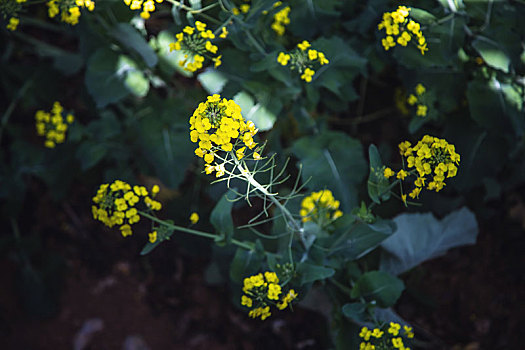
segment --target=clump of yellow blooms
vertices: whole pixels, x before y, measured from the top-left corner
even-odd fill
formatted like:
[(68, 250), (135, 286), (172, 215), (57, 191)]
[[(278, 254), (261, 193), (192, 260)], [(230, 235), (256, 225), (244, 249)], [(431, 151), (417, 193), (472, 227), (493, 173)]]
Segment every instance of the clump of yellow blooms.
[[(366, 327), (363, 327), (359, 335), (363, 340), (360, 344), (359, 350), (376, 350), (382, 349), (386, 350), (389, 349), (410, 350), (410, 348), (404, 345), (402, 336), (400, 331), (401, 329), (401, 325), (394, 322), (390, 322), (387, 328), (383, 328), (384, 330), (377, 328), (370, 330)], [(409, 339), (415, 338), (411, 327), (404, 325), (403, 328), (403, 336)]]
[[(286, 26), (290, 23), (289, 14), (291, 10), (290, 6), (285, 6), (276, 13), (274, 14), (273, 18), (273, 22), (271, 26), (271, 27), (278, 36), (283, 36), (285, 32)], [(282, 5), (282, 1), (278, 1), (273, 4), (274, 8), (278, 7)]]
[(162, 0), (145, 0), (147, 1), (141, 0), (124, 0), (124, 3), (132, 10), (141, 10), (140, 16), (144, 19), (149, 19), (151, 15), (150, 14), (155, 11), (155, 2), (157, 3), (161, 3), (164, 1)]
[(326, 189), (317, 192), (313, 192), (302, 200), (300, 212), (303, 222), (311, 221), (316, 223), (321, 226), (325, 226), (332, 222), (343, 215), (343, 211), (339, 210), (340, 202), (334, 198), (332, 192)]
[(254, 318), (260, 317), (262, 321), (271, 316), (271, 305), (276, 306), (279, 310), (283, 310), (291, 304), (293, 300), (297, 298), (298, 294), (291, 288), (287, 293), (283, 293), (282, 287), (279, 283), (279, 278), (275, 272), (266, 271), (266, 272), (251, 276), (244, 279), (243, 284), (243, 290), (244, 294), (241, 298), (241, 305), (245, 306), (251, 309), (249, 312), (249, 317)]
[(308, 83), (312, 81), (312, 78), (315, 73), (314, 68), (330, 63), (323, 52), (313, 49), (308, 41), (304, 40), (303, 42), (299, 43), (295, 49), (289, 53), (280, 52), (277, 58), (277, 62), (284, 66), (289, 65), (292, 70), (296, 70), (301, 74), (300, 78)]
[(95, 2), (91, 0), (51, 0), (47, 2), (48, 10), (48, 17), (53, 18), (59, 14), (61, 15), (60, 19), (61, 21), (69, 24), (74, 25), (78, 24), (81, 13), (81, 8), (84, 8), (90, 11), (93, 11), (95, 6)]
[[(110, 184), (102, 184), (93, 198), (94, 205), (92, 207), (93, 218), (100, 221), (110, 228), (116, 225), (120, 225), (120, 231), (124, 237), (131, 235), (132, 233), (131, 225), (140, 222), (139, 205), (143, 206), (148, 211), (158, 211), (162, 207), (161, 203), (153, 199), (159, 191), (159, 187), (156, 185), (151, 189), (152, 197), (144, 186), (132, 186), (125, 182), (120, 180), (116, 180)], [(149, 241), (153, 243), (157, 238), (157, 233), (155, 231), (149, 234)]]
[(410, 8), (403, 6), (399, 6), (397, 10), (393, 12), (387, 12), (383, 14), (383, 20), (378, 26), (379, 30), (385, 29), (387, 36), (382, 39), (382, 44), (385, 50), (387, 51), (396, 45), (407, 46), (409, 42), (414, 42), (417, 47), (423, 56), (427, 50), (428, 51), (426, 39), (422, 33), (420, 28), (420, 24), (409, 18)]
[(424, 97), (426, 90), (426, 88), (420, 83), (418, 83), (415, 88), (414, 92), (416, 93), (414, 94), (410, 94), (407, 99), (407, 103), (412, 106), (416, 106), (416, 115), (419, 116), (424, 117), (427, 115), (428, 107), (425, 103), (424, 101)]
[[(460, 159), (460, 155), (455, 152), (455, 146), (442, 139), (433, 136), (425, 135), (413, 148), (409, 141), (405, 141), (399, 144), (400, 153), (406, 160), (408, 171), (402, 169), (397, 173), (396, 177), (402, 181), (409, 176), (414, 177), (414, 189), (408, 194), (412, 198), (418, 198), (421, 191), (424, 188), (438, 192), (445, 186), (445, 179), (456, 176)], [(388, 178), (396, 174), (391, 168), (384, 168), (384, 176)], [(406, 202), (406, 195), (402, 194), (403, 201)]]
[[(206, 58), (214, 62), (214, 66), (217, 67), (222, 64), (222, 55), (218, 55), (218, 47), (211, 42), (217, 37), (211, 30), (206, 29), (207, 25), (197, 20), (194, 27), (190, 26), (186, 26), (180, 33), (176, 34), (177, 41), (169, 45), (170, 51), (181, 50), (185, 53), (184, 60), (179, 61), (179, 65), (189, 72), (194, 72), (203, 67), (203, 64)], [(220, 38), (226, 38), (228, 34), (226, 27), (221, 27), (221, 33), (217, 36)]]
[(54, 148), (56, 145), (64, 142), (69, 124), (73, 123), (74, 119), (73, 115), (69, 113), (64, 117), (63, 114), (64, 110), (61, 104), (57, 100), (53, 105), (51, 112), (46, 112), (42, 110), (38, 110), (35, 115), (36, 125), (35, 123), (37, 134), (40, 136), (45, 136), (46, 139), (44, 145), (48, 148)]
[(5, 19), (9, 18), (6, 28), (11, 31), (15, 31), (19, 25), (20, 21), (18, 17), (22, 9), (22, 4), (28, 0), (0, 0), (0, 15)]
[(245, 14), (249, 11), (251, 7), (249, 3), (252, 1), (250, 0), (245, 0), (243, 1), (248, 3), (241, 4), (239, 7), (236, 7), (232, 8), (232, 12), (234, 15), (238, 15), (241, 13)]
[[(216, 159), (217, 153), (223, 151), (236, 156), (240, 161), (245, 155), (244, 153), (247, 148), (251, 150), (257, 145), (253, 139), (258, 130), (255, 126), (253, 122), (245, 120), (241, 114), (241, 108), (233, 100), (221, 99), (220, 95), (216, 94), (207, 97), (206, 102), (201, 102), (190, 119), (190, 138), (192, 142), (198, 143), (198, 147), (195, 151), (196, 155), (204, 159), (206, 163), (205, 171), (208, 175), (216, 171), (217, 178), (225, 174), (224, 163), (212, 165)], [(259, 159), (260, 155), (255, 150), (251, 156), (255, 159)]]

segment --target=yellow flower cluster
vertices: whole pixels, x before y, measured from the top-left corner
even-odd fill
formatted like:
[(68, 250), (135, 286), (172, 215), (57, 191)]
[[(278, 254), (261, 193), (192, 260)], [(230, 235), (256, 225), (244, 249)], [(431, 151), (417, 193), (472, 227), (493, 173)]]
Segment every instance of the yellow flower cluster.
[[(153, 199), (159, 191), (159, 187), (156, 185), (151, 189), (152, 196), (150, 197), (149, 193), (144, 186), (132, 186), (125, 182), (120, 180), (116, 180), (110, 184), (102, 184), (93, 198), (94, 205), (92, 207), (93, 218), (102, 222), (109, 227), (120, 225), (120, 231), (124, 237), (131, 235), (132, 233), (131, 225), (139, 222), (140, 217), (137, 206), (142, 203), (149, 211), (158, 211), (162, 207), (161, 203)], [(150, 242), (155, 242), (157, 238), (157, 234), (154, 230), (149, 236)]]
[[(238, 15), (241, 13), (245, 14), (249, 11), (251, 7), (250, 4), (245, 4), (242, 4), (238, 7), (236, 7), (232, 8), (232, 12), (234, 15)], [(244, 0), (244, 1), (249, 3), (252, 0)]]
[(270, 305), (276, 306), (279, 310), (283, 310), (290, 305), (293, 300), (297, 298), (297, 293), (291, 288), (287, 293), (283, 293), (277, 274), (274, 272), (265, 271), (263, 275), (262, 273), (245, 278), (243, 282), (243, 290), (244, 294), (241, 298), (241, 305), (253, 309), (249, 311), (249, 317), (256, 318), (260, 317), (262, 321), (271, 316)]
[[(200, 103), (190, 119), (190, 138), (192, 142), (198, 143), (198, 147), (195, 151), (196, 155), (204, 159), (207, 164), (205, 170), (207, 174), (211, 174), (215, 170), (217, 178), (225, 174), (224, 164), (212, 165), (216, 157), (216, 153), (220, 151), (231, 152), (235, 149), (235, 156), (239, 159), (244, 158), (244, 152), (247, 146), (251, 151), (257, 144), (253, 139), (258, 130), (256, 128), (253, 122), (245, 120), (241, 114), (241, 109), (233, 100), (221, 99), (220, 95), (216, 94), (207, 98), (206, 102)], [(253, 158), (257, 159), (261, 157), (257, 152), (253, 152)]]
[(194, 212), (190, 215), (190, 220), (191, 224), (195, 224), (199, 221), (199, 217), (198, 213)]
[[(217, 67), (222, 64), (222, 55), (217, 55), (219, 48), (210, 41), (216, 38), (216, 36), (211, 30), (206, 29), (207, 25), (199, 21), (195, 21), (195, 27), (187, 26), (180, 33), (176, 34), (177, 41), (169, 45), (170, 51), (181, 50), (185, 53), (184, 60), (179, 61), (179, 65), (189, 72), (194, 72), (203, 67), (203, 64), (206, 58), (214, 62), (214, 66)], [(218, 36), (221, 38), (226, 38), (228, 34), (226, 27), (222, 27), (221, 32)]]
[(38, 110), (35, 115), (36, 125), (35, 123), (37, 134), (40, 136), (45, 136), (46, 140), (44, 144), (46, 148), (54, 148), (56, 145), (64, 142), (68, 125), (74, 121), (74, 117), (71, 113), (67, 114), (64, 121), (63, 113), (64, 111), (62, 106), (57, 100), (53, 105), (51, 112), (49, 113), (42, 110)]
[(410, 94), (408, 98), (407, 99), (407, 103), (412, 106), (416, 106), (416, 115), (419, 116), (424, 117), (427, 115), (428, 107), (423, 101), (425, 92), (426, 92), (426, 88), (420, 83), (418, 83), (415, 88), (415, 94)]
[(18, 17), (22, 9), (22, 4), (28, 0), (0, 0), (0, 16), (6, 19), (9, 18), (8, 24), (6, 26), (7, 29), (11, 31), (15, 31), (19, 25), (20, 21)]
[(379, 30), (385, 29), (387, 36), (382, 39), (382, 45), (386, 51), (397, 45), (406, 46), (414, 39), (417, 47), (423, 56), (427, 50), (428, 51), (426, 40), (420, 29), (420, 24), (411, 19), (408, 18), (410, 10), (411, 9), (404, 6), (399, 6), (397, 10), (393, 12), (387, 12), (383, 14), (383, 20), (378, 26)]
[[(398, 349), (401, 350), (410, 350), (410, 348), (404, 346), (403, 339), (400, 335), (401, 324), (390, 322), (386, 334), (382, 329), (376, 328), (370, 331), (367, 327), (363, 327), (359, 335), (363, 340), (360, 344), (360, 350)], [(411, 327), (405, 325), (403, 328), (405, 337), (411, 339), (415, 336)]]
[(151, 15), (150, 14), (155, 11), (155, 2), (160, 3), (164, 2), (162, 1), (164, 0), (145, 0), (147, 1), (141, 0), (124, 0), (124, 3), (132, 10), (141, 10), (140, 16), (144, 19), (149, 19)]
[(323, 52), (310, 48), (311, 44), (305, 40), (303, 42), (299, 43), (293, 51), (289, 53), (280, 52), (277, 58), (277, 62), (284, 66), (289, 65), (292, 70), (297, 69), (302, 80), (306, 81), (307, 83), (311, 82), (315, 71), (313, 68), (330, 63)]
[[(273, 19), (274, 20), (271, 26), (271, 27), (277, 35), (282, 36), (284, 35), (286, 27), (290, 22), (289, 15), (291, 9), (288, 5), (274, 14)], [(282, 1), (278, 1), (273, 4), (274, 9), (275, 8), (282, 5)]]
[(74, 25), (78, 24), (79, 18), (81, 14), (80, 9), (84, 8), (90, 11), (93, 11), (95, 6), (95, 2), (91, 0), (51, 0), (47, 2), (48, 10), (48, 17), (53, 18), (60, 13), (61, 15), (61, 21), (69, 24)]
[(343, 211), (339, 210), (340, 202), (336, 200), (330, 190), (322, 190), (318, 192), (313, 192), (302, 200), (300, 212), (303, 222), (312, 221), (322, 226), (324, 226), (335, 220), (343, 215)]
[[(400, 153), (406, 160), (409, 172), (402, 169), (397, 174), (397, 178), (403, 180), (410, 175), (416, 178), (414, 182), (415, 188), (408, 194), (412, 198), (418, 197), (422, 189), (424, 188), (438, 192), (445, 186), (445, 178), (455, 177), (457, 173), (457, 166), (460, 161), (460, 155), (455, 152), (455, 146), (442, 139), (427, 135), (425, 135), (413, 148), (410, 142), (406, 141), (399, 144)], [(389, 168), (384, 169), (384, 175), (387, 179), (396, 173)], [(402, 199), (406, 204), (406, 195), (402, 193)]]

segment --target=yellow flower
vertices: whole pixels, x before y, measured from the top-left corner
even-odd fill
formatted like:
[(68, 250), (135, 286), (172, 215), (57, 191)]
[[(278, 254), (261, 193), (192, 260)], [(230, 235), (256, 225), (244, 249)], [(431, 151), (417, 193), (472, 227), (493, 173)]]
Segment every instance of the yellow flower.
[(309, 68), (306, 68), (303, 74), (301, 75), (301, 79), (302, 79), (309, 83), (310, 82), (312, 81), (312, 78), (315, 73), (316, 72)]
[(11, 17), (9, 20), (9, 22), (6, 27), (8, 30), (15, 31), (19, 23), (19, 19), (14, 17)]
[(285, 52), (280, 52), (278, 56), (277, 60), (281, 65), (285, 66), (288, 64), (288, 60), (289, 62), (291, 56), (288, 54), (283, 53)]
[(342, 211), (339, 210), (340, 202), (336, 200), (330, 190), (322, 190), (318, 192), (313, 192), (308, 196), (304, 198), (301, 204), (301, 208), (299, 213), (302, 217), (303, 222), (313, 221), (321, 226), (327, 225), (343, 215)]
[(304, 41), (300, 43), (296, 46), (301, 50), (304, 51), (310, 47), (311, 45), (308, 41), (304, 40), (302, 40)]
[(221, 35), (220, 33), (219, 37), (224, 39), (225, 38), (226, 38), (229, 33), (226, 27), (222, 27), (221, 31)]
[(393, 170), (391, 168), (387, 167), (386, 169), (385, 167), (383, 174), (385, 178), (389, 178), (395, 174)]
[(425, 93), (426, 89), (425, 88), (421, 83), (418, 83), (415, 88), (416, 93), (417, 95), (421, 95)]
[(427, 111), (428, 107), (424, 105), (418, 105), (417, 108), (417, 113), (416, 111), (417, 116), (421, 116), (423, 117), (427, 115)]
[(190, 221), (192, 224), (196, 224), (199, 220), (199, 215), (195, 212), (193, 212), (190, 216)]
[(155, 243), (157, 240), (157, 231), (152, 231), (154, 232), (149, 233), (149, 242), (151, 243)]

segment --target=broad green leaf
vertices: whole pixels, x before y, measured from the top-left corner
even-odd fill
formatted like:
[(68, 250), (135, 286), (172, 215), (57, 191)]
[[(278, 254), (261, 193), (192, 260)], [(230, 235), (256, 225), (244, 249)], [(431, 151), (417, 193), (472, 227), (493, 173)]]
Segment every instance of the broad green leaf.
[(357, 203), (357, 192), (356, 185), (360, 183), (365, 176), (367, 169), (367, 164), (363, 156), (363, 150), (360, 142), (351, 138), (344, 133), (331, 131), (324, 131), (317, 135), (304, 137), (296, 141), (292, 148), (292, 152), (301, 160), (302, 168), (302, 178), (304, 182), (308, 181), (307, 187), (312, 190), (329, 189), (334, 193), (334, 197), (342, 203), (343, 211), (349, 212)]
[(425, 261), (444, 254), (449, 249), (456, 247), (475, 243), (478, 232), (478, 226), (474, 214), (468, 209), (464, 207), (451, 213), (441, 220), (436, 219), (431, 213), (408, 213), (397, 216), (394, 220), (397, 225), (398, 229), (393, 235), (382, 243), (383, 252), (381, 256), (380, 269), (396, 275), (404, 272)]
[(234, 281), (241, 282), (245, 278), (251, 275), (253, 275), (259, 272), (261, 268), (261, 265), (264, 259), (264, 253), (261, 254), (261, 250), (263, 250), (261, 243), (257, 241), (256, 245), (259, 245), (259, 249), (249, 250), (242, 248), (237, 248), (237, 249), (230, 266), (230, 278)]
[(374, 224), (367, 224), (362, 222), (355, 224), (343, 233), (344, 239), (336, 246), (332, 250), (330, 254), (335, 254), (343, 256), (346, 260), (355, 260), (367, 254), (377, 247), (395, 231), (396, 227), (394, 221), (378, 219)]
[(375, 145), (371, 144), (369, 147), (369, 157), (370, 171), (367, 185), (369, 197), (376, 203), (379, 204), (381, 200), (388, 200), (390, 197), (390, 192), (388, 191), (390, 184), (389, 180), (383, 176), (383, 169), (384, 167), (378, 150)]
[(379, 307), (386, 308), (394, 305), (404, 289), (404, 283), (396, 277), (384, 271), (373, 271), (363, 274), (357, 281), (352, 290), (353, 297), (361, 297), (370, 302), (375, 301)]
[(90, 169), (101, 161), (107, 153), (109, 149), (106, 144), (92, 141), (84, 141), (78, 149), (76, 156), (80, 161), (81, 167), (83, 171)]
[(94, 99), (98, 107), (101, 108), (111, 103), (117, 102), (129, 94), (128, 90), (124, 84), (125, 72), (117, 70), (119, 55), (110, 49), (104, 48), (100, 48), (88, 59), (87, 68), (85, 75), (85, 81), (87, 89)]
[(428, 25), (432, 24), (436, 21), (436, 17), (434, 15), (427, 11), (417, 8), (413, 8), (413, 6), (410, 10), (409, 16), (422, 25)]
[(335, 270), (331, 268), (326, 267), (305, 262), (297, 264), (297, 273), (299, 273), (301, 277), (301, 284), (311, 283), (312, 282), (325, 279), (331, 277), (335, 274)]
[(231, 210), (234, 202), (229, 201), (226, 193), (216, 205), (211, 214), (210, 218), (210, 222), (214, 227), (218, 236), (218, 243), (223, 243), (227, 244), (231, 239), (233, 235), (234, 229), (233, 221), (231, 215)]
[(509, 70), (510, 59), (506, 53), (504, 52), (499, 44), (487, 38), (478, 35), (478, 38), (472, 42), (472, 45), (480, 55), (487, 64), (493, 68), (501, 70), (508, 74)]
[(362, 322), (366, 321), (365, 315), (366, 307), (363, 303), (355, 302), (357, 303), (348, 303), (344, 305), (343, 306), (341, 310), (342, 310), (343, 315), (349, 318), (358, 322)]
[(219, 94), (222, 90), (224, 86), (228, 81), (228, 80), (224, 74), (214, 69), (208, 68), (204, 72), (200, 73), (197, 77), (203, 88), (210, 94)]
[(134, 71), (129, 71), (124, 81), (126, 87), (135, 95), (139, 97), (143, 97), (146, 96), (149, 90), (149, 81), (144, 75), (141, 71), (134, 70)]
[(118, 23), (113, 29), (109, 31), (109, 35), (116, 39), (125, 47), (137, 53), (144, 61), (149, 68), (153, 67), (158, 63), (158, 59), (153, 49), (149, 46), (147, 42), (141, 34), (134, 28), (130, 25), (126, 23)]
[(235, 95), (233, 99), (241, 108), (243, 116), (248, 120), (253, 121), (257, 128), (261, 131), (266, 131), (270, 130), (273, 126), (277, 118), (276, 115), (269, 111), (266, 107), (259, 103), (255, 103), (254, 99), (247, 93), (242, 91)]

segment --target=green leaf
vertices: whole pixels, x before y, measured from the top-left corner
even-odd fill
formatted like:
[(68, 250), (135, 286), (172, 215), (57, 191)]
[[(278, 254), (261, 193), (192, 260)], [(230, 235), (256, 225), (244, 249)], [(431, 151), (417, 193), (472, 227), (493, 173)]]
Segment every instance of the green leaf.
[(226, 193), (216, 205), (211, 214), (210, 219), (211, 224), (212, 224), (220, 237), (217, 243), (226, 244), (231, 241), (233, 235), (234, 229), (233, 221), (231, 215), (231, 210), (234, 202), (229, 201)]
[(254, 99), (247, 93), (242, 91), (234, 96), (233, 100), (241, 107), (243, 116), (248, 120), (253, 121), (257, 128), (261, 131), (266, 131), (270, 130), (273, 126), (277, 118), (276, 115), (260, 103), (255, 103)]
[(197, 77), (203, 88), (210, 94), (219, 94), (222, 90), (224, 86), (228, 81), (228, 80), (224, 74), (214, 69), (206, 69), (204, 72), (200, 73)]
[(111, 50), (106, 48), (100, 48), (90, 57), (87, 63), (87, 68), (85, 76), (85, 83), (88, 90), (94, 99), (98, 107), (102, 108), (111, 103), (117, 102), (129, 94), (129, 92), (124, 83), (125, 72), (117, 70), (119, 55)]
[(101, 161), (107, 153), (109, 149), (106, 144), (92, 141), (84, 141), (80, 146), (75, 156), (80, 160), (81, 168), (84, 171), (90, 169)]
[(412, 7), (410, 11), (409, 16), (422, 25), (428, 25), (432, 24), (436, 21), (436, 17), (432, 14), (424, 10), (418, 8), (414, 8)]
[(404, 283), (396, 277), (389, 274), (389, 273), (382, 271), (372, 271), (364, 274), (360, 277), (354, 286), (351, 294), (361, 297), (370, 302), (375, 301), (379, 307), (386, 308), (394, 305), (404, 289)]
[(480, 55), (486, 63), (488, 65), (493, 68), (501, 70), (508, 74), (509, 70), (510, 59), (506, 53), (504, 52), (499, 44), (487, 38), (482, 36), (478, 36), (477, 39), (472, 42), (472, 45)]
[(244, 278), (257, 273), (260, 271), (261, 265), (264, 259), (264, 250), (259, 240), (257, 240), (256, 245), (260, 246), (254, 250), (247, 250), (243, 248), (237, 248), (237, 249), (230, 266), (230, 278), (234, 281), (241, 282)]
[(475, 243), (478, 232), (478, 226), (474, 214), (468, 209), (464, 207), (451, 213), (441, 220), (437, 220), (431, 213), (401, 214), (394, 219), (398, 229), (393, 235), (381, 244), (384, 251), (381, 256), (380, 269), (396, 275), (402, 273), (423, 262), (441, 255), (451, 248)]
[(153, 67), (158, 63), (158, 59), (153, 49), (149, 46), (147, 42), (144, 38), (135, 28), (130, 25), (126, 23), (118, 23), (114, 28), (109, 31), (109, 35), (117, 40), (125, 47), (137, 53), (144, 61), (149, 68)]
[(358, 322), (365, 322), (366, 320), (365, 314), (366, 308), (366, 306), (362, 303), (357, 302), (355, 303), (348, 303), (344, 305), (343, 305), (342, 309), (341, 309), (344, 316)]
[(129, 71), (124, 81), (126, 87), (135, 95), (139, 97), (143, 97), (146, 96), (149, 90), (149, 81), (144, 75), (141, 71), (134, 70), (134, 71)]
[(375, 145), (371, 144), (369, 147), (369, 157), (370, 171), (367, 185), (369, 197), (376, 203), (379, 204), (381, 200), (388, 200), (390, 197), (390, 191), (388, 191), (390, 184), (389, 180), (384, 177), (383, 172), (383, 164), (378, 150)]
[(322, 280), (333, 276), (335, 273), (335, 269), (329, 268), (322, 266), (304, 262), (297, 265), (297, 273), (299, 273), (301, 277), (301, 284), (311, 283), (318, 280)]
[[(159, 244), (168, 239), (173, 235), (174, 231), (174, 230), (167, 227), (168, 226), (161, 225), (155, 229), (157, 232), (157, 237), (156, 241), (152, 243), (148, 241), (141, 251), (139, 255), (145, 255), (149, 253), (159, 245)], [(172, 224), (175, 223), (171, 220), (167, 220), (168, 223)]]
[(396, 227), (394, 221), (388, 220), (378, 219), (374, 224), (367, 224), (362, 222), (358, 223), (351, 227), (346, 229), (345, 237), (343, 241), (333, 249), (331, 254), (343, 255), (348, 260), (355, 260), (367, 254), (377, 247), (395, 231)]
[(363, 180), (367, 170), (367, 164), (363, 156), (363, 150), (360, 142), (340, 132), (329, 131), (325, 131), (317, 135), (304, 137), (296, 141), (292, 148), (292, 152), (301, 160), (302, 166), (302, 178), (304, 182), (309, 181), (306, 186), (312, 190), (329, 189), (333, 192), (336, 199), (341, 201), (343, 207), (343, 211), (350, 211), (357, 203), (357, 192), (356, 185)]

